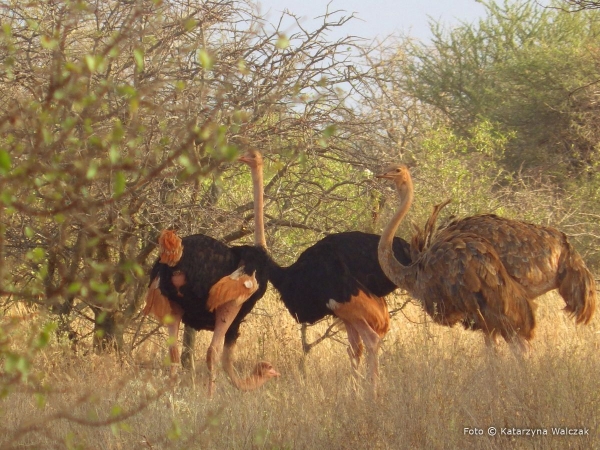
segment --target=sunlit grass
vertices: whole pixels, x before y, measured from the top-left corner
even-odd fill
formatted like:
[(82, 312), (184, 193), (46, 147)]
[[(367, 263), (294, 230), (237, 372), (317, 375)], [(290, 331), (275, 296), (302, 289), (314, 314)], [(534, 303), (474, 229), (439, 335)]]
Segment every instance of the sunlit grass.
[[(166, 352), (163, 339), (151, 339), (130, 357), (98, 356), (81, 350), (77, 356), (58, 344), (52, 345), (37, 359), (35, 370), (48, 390), (42, 401), (22, 387), (10, 393), (1, 402), (4, 435), (0, 437), (0, 448), (88, 448), (92, 449), (170, 448), (346, 448), (350, 449), (451, 448), (590, 448), (598, 445), (600, 428), (600, 363), (597, 353), (600, 342), (600, 333), (597, 318), (589, 326), (576, 327), (562, 311), (561, 300), (554, 293), (539, 300), (537, 334), (530, 357), (523, 361), (517, 360), (504, 343), (496, 356), (484, 349), (482, 334), (434, 326), (416, 306), (411, 305), (395, 317), (381, 353), (381, 381), (378, 399), (371, 399), (364, 387), (354, 388), (343, 331), (313, 349), (303, 365), (299, 329), (275, 298), (263, 298), (256, 313), (243, 325), (238, 347), (238, 365), (242, 372), (249, 370), (257, 360), (270, 360), (283, 375), (254, 392), (240, 392), (231, 386), (223, 373), (219, 374), (217, 395), (209, 400), (206, 395), (207, 374), (204, 362), (209, 333), (200, 333), (196, 348), (197, 372), (195, 383), (185, 374), (175, 386), (169, 384), (168, 369), (161, 364)], [(589, 428), (589, 436), (553, 438), (551, 427)], [(505, 436), (500, 431), (514, 428), (546, 429), (549, 436)], [(311, 340), (326, 328), (326, 323), (311, 329)], [(482, 430), (483, 436), (465, 435), (465, 428)], [(129, 417), (111, 424), (111, 418), (131, 413)], [(499, 431), (494, 437), (487, 435), (491, 425)]]

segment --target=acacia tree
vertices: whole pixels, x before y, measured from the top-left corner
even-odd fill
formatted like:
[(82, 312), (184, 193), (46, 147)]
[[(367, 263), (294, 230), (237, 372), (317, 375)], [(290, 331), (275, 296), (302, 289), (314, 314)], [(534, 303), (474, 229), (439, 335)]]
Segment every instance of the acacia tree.
[(508, 168), (515, 169), (521, 167), (546, 170), (559, 174), (557, 166), (565, 167), (564, 173), (579, 175), (583, 172), (588, 173), (598, 159), (596, 148), (597, 131), (592, 122), (584, 119), (594, 108), (598, 75), (596, 36), (598, 32), (597, 11), (569, 14), (559, 8), (544, 8), (532, 2), (523, 1), (499, 5), (494, 2), (484, 2), (488, 14), (476, 24), (465, 24), (449, 31), (436, 24), (432, 29), (434, 35), (431, 46), (418, 43), (407, 44), (404, 77), (398, 82), (418, 100), (432, 106), (445, 115), (457, 132), (468, 136), (468, 129), (483, 118), (497, 124), (502, 132), (514, 132), (518, 135), (508, 146), (505, 159)]
[[(202, 231), (230, 242), (250, 234), (251, 202), (225, 187), (239, 184), (233, 171), (219, 175), (244, 146), (253, 145), (267, 153), (276, 153), (273, 177), (266, 190), (279, 193), (273, 204), (269, 225), (319, 230), (302, 209), (342, 202), (336, 186), (315, 182), (301, 196), (291, 197), (290, 192), (303, 184), (299, 177), (320, 178), (331, 159), (342, 154), (342, 142), (363, 126), (345, 103), (348, 93), (338, 87), (346, 81), (351, 39), (329, 42), (324, 35), (328, 28), (342, 26), (349, 18), (336, 19), (329, 13), (315, 30), (303, 29), (287, 37), (255, 16), (252, 4), (236, 1), (71, 1), (47, 3), (7, 1), (0, 8), (2, 17), (0, 99), (0, 260), (1, 290), (6, 306), (12, 301), (35, 302), (58, 315), (63, 331), (76, 338), (70, 324), (76, 314), (94, 323), (95, 346), (123, 345), (123, 331), (137, 312), (146, 281), (144, 272), (155, 246), (157, 231), (167, 226), (177, 226), (183, 234)], [(344, 221), (322, 222), (322, 228), (332, 228)], [(296, 181), (288, 181), (287, 173), (296, 173)], [(290, 219), (289, 208), (300, 214)], [(347, 177), (338, 167), (337, 178)], [(281, 209), (279, 199), (289, 195)]]

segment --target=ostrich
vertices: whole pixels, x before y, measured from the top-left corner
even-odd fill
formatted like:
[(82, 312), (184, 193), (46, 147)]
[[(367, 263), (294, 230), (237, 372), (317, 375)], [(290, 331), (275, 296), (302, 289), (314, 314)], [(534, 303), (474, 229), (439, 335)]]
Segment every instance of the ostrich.
[(151, 313), (168, 326), (170, 340), (169, 349), (172, 375), (179, 360), (177, 345), (178, 332), (181, 321), (195, 329), (213, 331), (213, 337), (207, 352), (207, 364), (209, 372), (208, 392), (211, 397), (215, 391), (216, 373), (216, 361), (221, 353), (223, 366), (235, 386), (243, 390), (255, 389), (271, 378), (280, 375), (267, 361), (259, 363), (250, 377), (241, 380), (233, 370), (232, 357), (234, 346), (239, 335), (240, 324), (265, 292), (268, 284), (268, 256), (263, 246), (264, 235), (255, 232), (255, 246), (242, 245), (230, 247), (210, 237), (200, 234), (179, 238), (173, 231), (164, 230), (159, 239), (160, 257), (153, 266), (150, 276), (151, 282), (146, 298), (145, 314)]
[[(565, 310), (578, 323), (588, 324), (594, 315), (596, 300), (595, 280), (577, 251), (571, 246), (566, 235), (557, 229), (499, 217), (491, 214), (482, 214), (456, 220), (444, 227), (440, 232), (469, 232), (484, 237), (493, 245), (509, 275), (521, 285), (530, 298), (535, 298), (557, 288), (566, 303)], [(432, 227), (424, 232), (431, 235)]]
[(412, 264), (406, 265), (397, 260), (390, 249), (395, 232), (407, 213), (413, 201), (413, 184), (408, 168), (403, 165), (393, 167), (378, 177), (393, 180), (401, 198), (400, 207), (384, 230), (379, 243), (378, 251), (379, 261), (384, 272), (396, 285), (406, 290), (421, 303), (435, 322), (451, 327), (459, 322), (472, 324), (472, 328), (483, 331), (487, 345), (492, 345), (499, 333), (515, 349), (525, 352), (528, 348), (528, 341), (533, 338), (535, 323), (534, 312), (535, 306), (526, 290), (509, 275), (494, 247), (482, 236), (467, 231), (455, 230), (443, 230), (431, 239), (429, 245), (424, 247)]
[[(313, 324), (330, 314), (342, 320), (347, 331), (349, 343), (348, 353), (356, 375), (364, 344), (367, 348), (368, 376), (375, 391), (378, 375), (377, 354), (382, 338), (389, 329), (389, 313), (384, 298), (397, 287), (384, 274), (377, 261), (377, 247), (380, 236), (355, 231), (331, 234), (305, 250), (291, 266), (281, 267), (269, 257), (269, 279), (278, 292), (285, 306), (297, 322)], [(263, 236), (259, 239), (264, 243), (263, 164), (262, 155), (256, 151), (249, 151), (242, 160), (250, 166), (253, 182), (256, 231)], [(396, 257), (404, 263), (409, 263), (409, 244), (397, 237), (392, 243)]]

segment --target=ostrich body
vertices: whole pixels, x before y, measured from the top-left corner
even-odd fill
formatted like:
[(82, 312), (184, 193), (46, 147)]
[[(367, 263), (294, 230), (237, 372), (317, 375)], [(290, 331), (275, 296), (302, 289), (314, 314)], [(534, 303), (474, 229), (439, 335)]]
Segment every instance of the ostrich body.
[[(312, 324), (329, 315), (337, 316), (345, 325), (350, 346), (348, 351), (353, 369), (357, 370), (364, 344), (367, 348), (368, 374), (375, 390), (378, 374), (377, 354), (382, 338), (389, 329), (390, 317), (384, 297), (397, 288), (385, 275), (378, 264), (377, 251), (379, 236), (355, 231), (328, 235), (304, 251), (294, 263), (287, 267), (282, 267), (269, 257), (269, 279), (280, 295), (282, 302), (297, 322)], [(256, 230), (264, 236), (263, 177), (263, 160), (259, 152), (253, 151), (247, 154), (245, 161), (251, 167), (254, 189)], [(395, 256), (405, 263), (409, 263), (409, 244), (397, 237), (393, 243)]]
[(178, 363), (177, 337), (181, 321), (197, 330), (213, 330), (213, 337), (207, 352), (207, 364), (209, 371), (209, 397), (214, 393), (216, 376), (216, 361), (222, 352), (223, 366), (235, 386), (244, 390), (256, 388), (269, 378), (279, 375), (269, 363), (261, 362), (250, 377), (244, 380), (240, 379), (233, 368), (232, 353), (239, 334), (240, 324), (265, 292), (267, 287), (269, 258), (264, 247), (264, 234), (255, 231), (255, 246), (242, 245), (230, 247), (210, 237), (200, 234), (192, 235), (179, 239), (172, 231), (163, 231), (159, 243), (161, 248), (160, 257), (151, 270), (151, 281), (146, 300), (145, 314), (151, 313), (168, 326), (170, 338), (170, 357), (172, 363)]
[(589, 323), (594, 314), (596, 302), (596, 292), (595, 281), (582, 258), (569, 242), (567, 236), (557, 229), (499, 217), (491, 214), (481, 214), (453, 221), (448, 226), (444, 227), (443, 232), (470, 232), (486, 238), (494, 247), (509, 275), (523, 287), (528, 296), (534, 298), (554, 289), (558, 289), (566, 304), (565, 311), (575, 318), (576, 323)]
[(461, 322), (483, 331), (488, 344), (493, 343), (499, 333), (509, 344), (516, 344), (521, 351), (528, 350), (527, 341), (533, 338), (535, 325), (534, 306), (526, 290), (509, 275), (493, 245), (483, 237), (471, 232), (445, 228), (435, 235), (410, 265), (404, 265), (396, 259), (391, 250), (393, 236), (410, 208), (413, 198), (413, 184), (408, 168), (402, 165), (395, 166), (379, 177), (393, 180), (401, 198), (400, 207), (383, 232), (378, 249), (379, 261), (384, 272), (396, 285), (406, 290), (423, 305), (424, 309), (437, 323), (448, 326)]
[[(364, 345), (367, 349), (367, 361), (369, 378), (375, 390), (378, 376), (378, 353), (381, 341), (389, 329), (390, 317), (384, 295), (389, 294), (393, 289), (389, 290), (376, 283), (372, 274), (356, 274), (351, 271), (352, 264), (347, 261), (341, 248), (370, 241), (372, 236), (378, 241), (378, 236), (363, 234), (342, 234), (330, 235), (305, 250), (293, 264), (287, 267), (281, 267), (272, 260), (269, 269), (269, 279), (280, 295), (281, 300), (294, 319), (299, 323), (314, 323), (329, 315), (339, 318), (345, 325), (350, 345), (348, 351), (353, 369), (357, 372)], [(371, 289), (359, 281), (360, 276), (370, 282)], [(386, 278), (384, 284), (390, 283)]]

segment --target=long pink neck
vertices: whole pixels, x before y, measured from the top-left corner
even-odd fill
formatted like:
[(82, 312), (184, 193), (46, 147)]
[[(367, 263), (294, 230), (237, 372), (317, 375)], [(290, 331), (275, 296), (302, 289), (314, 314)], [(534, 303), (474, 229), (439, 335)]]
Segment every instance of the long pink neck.
[(413, 189), (412, 180), (408, 179), (402, 186), (396, 186), (401, 199), (399, 208), (383, 231), (378, 246), (378, 259), (384, 273), (395, 285), (405, 289), (410, 289), (413, 285), (415, 280), (413, 274), (412, 266), (403, 266), (396, 258), (393, 251), (393, 242), (395, 234), (400, 224), (406, 215), (413, 201)]
[(263, 176), (263, 166), (261, 164), (251, 168), (251, 174), (253, 182), (254, 212), (255, 231), (254, 234), (254, 245), (259, 246), (267, 247), (264, 225), (264, 199)]

